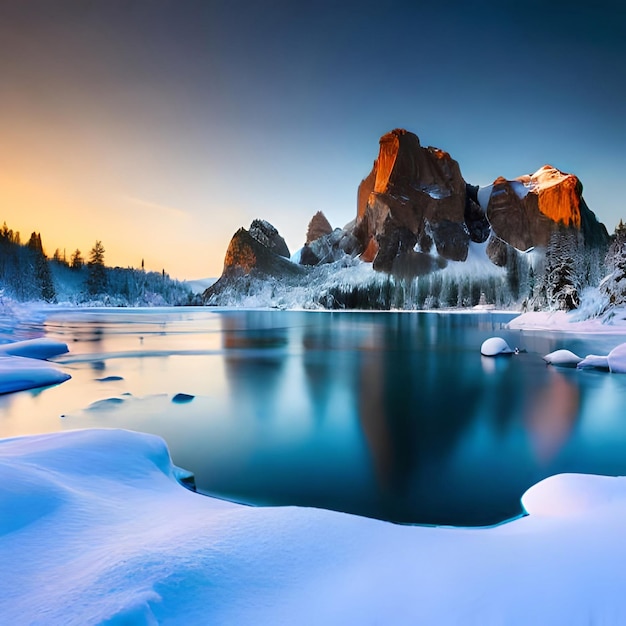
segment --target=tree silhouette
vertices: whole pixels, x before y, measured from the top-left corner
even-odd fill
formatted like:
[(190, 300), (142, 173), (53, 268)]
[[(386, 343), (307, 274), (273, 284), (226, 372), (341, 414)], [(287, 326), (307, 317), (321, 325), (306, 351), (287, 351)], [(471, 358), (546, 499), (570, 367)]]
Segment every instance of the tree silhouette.
[(79, 249), (76, 249), (72, 255), (71, 254), (70, 265), (71, 269), (78, 270), (82, 269), (84, 264), (84, 260), (81, 253)]
[(38, 296), (48, 302), (54, 302), (56, 295), (49, 265), (43, 247), (40, 234), (33, 231), (27, 245), (32, 257), (32, 264), (34, 272), (35, 288)]
[(106, 293), (107, 281), (107, 275), (104, 263), (104, 256), (105, 250), (101, 241), (97, 240), (89, 253), (87, 286), (88, 291), (91, 295), (102, 294)]

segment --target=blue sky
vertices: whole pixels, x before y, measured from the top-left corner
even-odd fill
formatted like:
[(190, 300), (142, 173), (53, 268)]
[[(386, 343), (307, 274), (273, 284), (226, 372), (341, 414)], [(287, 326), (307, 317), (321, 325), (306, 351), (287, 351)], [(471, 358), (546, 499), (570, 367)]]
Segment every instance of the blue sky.
[(96, 239), (103, 240), (109, 264), (145, 266), (183, 278), (218, 275), (230, 236), (258, 216), (269, 220), (281, 231), (293, 251), (303, 243), (308, 219), (321, 208), (334, 226), (343, 226), (356, 214), (356, 189), (377, 155), (379, 135), (399, 126), (417, 133), (424, 145), (434, 145), (452, 153), (468, 182), (485, 185), (501, 175), (509, 178), (532, 172), (547, 162), (582, 179), (586, 201), (611, 232), (625, 212), (622, 187), (626, 171), (626, 8), (617, 1), (588, 3), (567, 2), (262, 2), (167, 0), (0, 0), (0, 193), (0, 217), (24, 234), (39, 229), (49, 255), (57, 248), (88, 250)]

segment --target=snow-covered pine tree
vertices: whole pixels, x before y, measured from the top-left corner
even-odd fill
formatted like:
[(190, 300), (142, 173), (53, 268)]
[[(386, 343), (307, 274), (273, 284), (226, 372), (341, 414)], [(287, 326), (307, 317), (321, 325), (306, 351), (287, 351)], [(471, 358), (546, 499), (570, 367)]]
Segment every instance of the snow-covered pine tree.
[(580, 303), (580, 291), (585, 286), (584, 273), (584, 248), (580, 232), (576, 229), (563, 226), (559, 226), (552, 234), (546, 250), (544, 270), (538, 283), (538, 300), (544, 300), (548, 308), (570, 311), (577, 308)]
[(603, 313), (614, 307), (626, 305), (626, 228), (621, 219), (614, 234), (605, 259), (605, 266), (609, 272), (601, 282), (599, 288), (600, 293), (606, 298), (606, 304), (604, 308)]

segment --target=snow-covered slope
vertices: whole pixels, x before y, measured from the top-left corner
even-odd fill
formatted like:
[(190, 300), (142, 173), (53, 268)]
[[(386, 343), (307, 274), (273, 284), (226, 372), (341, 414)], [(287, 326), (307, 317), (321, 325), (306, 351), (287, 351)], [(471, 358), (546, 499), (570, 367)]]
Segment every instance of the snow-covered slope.
[(327, 511), (298, 508), (251, 508), (201, 496), (180, 486), (163, 440), (153, 436), (117, 430), (89, 430), (0, 441), (0, 557), (4, 574), (0, 592), (1, 621), (8, 624), (383, 624), (568, 624), (626, 624), (622, 571), (626, 556), (626, 478), (562, 475), (545, 480), (528, 491), (523, 500), (530, 516), (490, 529), (464, 529), (408, 527)]

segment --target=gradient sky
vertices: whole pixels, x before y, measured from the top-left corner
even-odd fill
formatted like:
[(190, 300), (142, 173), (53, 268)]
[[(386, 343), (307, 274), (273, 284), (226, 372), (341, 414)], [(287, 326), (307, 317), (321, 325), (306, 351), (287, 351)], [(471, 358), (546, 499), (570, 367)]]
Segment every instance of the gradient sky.
[(400, 126), (417, 133), (423, 143), (450, 151), (469, 183), (486, 185), (501, 175), (509, 178), (532, 172), (547, 162), (582, 179), (586, 201), (611, 232), (626, 212), (623, 187), (626, 177), (626, 7), (621, 0), (585, 2), (336, 2), (177, 0), (0, 0), (0, 217), (25, 237), (37, 229), (50, 256), (56, 247), (87, 252), (98, 238), (105, 244), (107, 265), (141, 265), (185, 279), (219, 275), (231, 234), (258, 216), (277, 226), (293, 252), (302, 245), (310, 216), (321, 208), (334, 226), (342, 226), (356, 216), (356, 186), (372, 167), (381, 134)]

